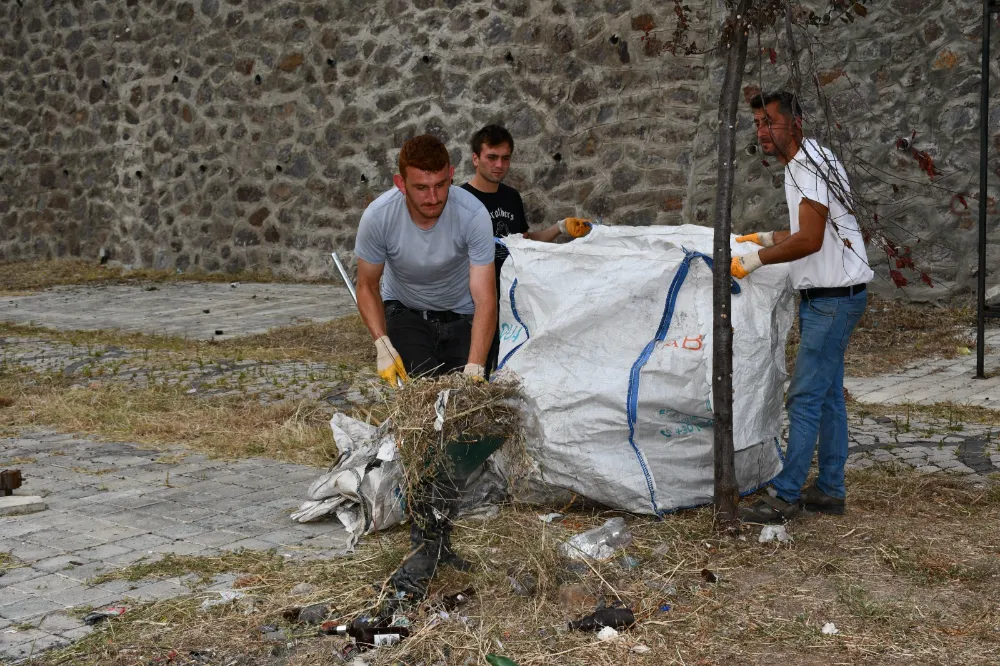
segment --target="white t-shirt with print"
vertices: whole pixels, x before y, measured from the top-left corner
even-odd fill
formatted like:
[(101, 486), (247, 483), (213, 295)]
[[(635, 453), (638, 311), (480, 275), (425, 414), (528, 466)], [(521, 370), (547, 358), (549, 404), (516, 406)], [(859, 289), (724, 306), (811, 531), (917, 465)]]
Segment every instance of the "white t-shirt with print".
[(794, 289), (845, 287), (867, 283), (875, 276), (868, 263), (864, 240), (855, 216), (849, 211), (850, 189), (846, 171), (835, 155), (812, 139), (806, 139), (794, 157), (785, 167), (785, 191), (792, 233), (799, 232), (799, 206), (804, 197), (828, 208), (827, 222), (821, 249), (815, 253), (789, 263), (790, 275)]

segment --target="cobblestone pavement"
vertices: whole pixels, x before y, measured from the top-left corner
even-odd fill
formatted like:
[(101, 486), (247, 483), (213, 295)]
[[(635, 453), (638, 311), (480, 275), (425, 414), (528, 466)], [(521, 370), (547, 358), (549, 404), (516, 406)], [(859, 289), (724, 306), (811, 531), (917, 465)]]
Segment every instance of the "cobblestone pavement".
[(976, 359), (974, 347), (971, 354), (951, 359), (931, 359), (913, 364), (896, 373), (869, 378), (845, 378), (845, 386), (856, 400), (867, 403), (891, 404), (908, 403), (925, 405), (948, 401), (963, 404), (1000, 409), (1000, 327), (986, 328), (985, 342), (988, 352), (985, 356), (984, 369), (988, 379), (975, 379)]
[(34, 295), (0, 297), (0, 321), (34, 325), (63, 330), (117, 330), (179, 336), (195, 339), (220, 339), (265, 332), (271, 328), (309, 321), (329, 321), (357, 311), (349, 292), (343, 286), (289, 284), (241, 283), (234, 287), (225, 283), (162, 283), (148, 286), (73, 286), (53, 288)]
[(191, 581), (180, 578), (134, 583), (118, 580), (97, 584), (88, 582), (99, 574), (140, 561), (155, 561), (167, 553), (206, 556), (239, 549), (274, 550), (288, 558), (323, 557), (344, 554), (347, 545), (343, 529), (337, 520), (298, 524), (288, 518), (319, 471), (314, 468), (253, 458), (231, 462), (213, 460), (179, 449), (150, 451), (129, 443), (104, 443), (53, 432), (36, 432), (14, 439), (0, 439), (0, 468), (11, 462), (25, 475), (24, 492), (44, 496), (48, 510), (24, 516), (0, 518), (0, 551), (12, 556), (14, 569), (0, 569), (0, 660), (14, 660), (78, 639), (90, 630), (68, 609), (81, 606), (101, 607), (117, 602), (149, 602), (193, 592)]

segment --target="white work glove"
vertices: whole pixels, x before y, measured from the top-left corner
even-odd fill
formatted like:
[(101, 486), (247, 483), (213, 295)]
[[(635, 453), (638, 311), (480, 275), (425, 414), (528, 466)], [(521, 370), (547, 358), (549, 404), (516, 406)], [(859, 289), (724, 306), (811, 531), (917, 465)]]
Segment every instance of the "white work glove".
[(463, 371), (463, 374), (480, 381), (485, 381), (485, 369), (483, 365), (468, 362)]
[(738, 279), (746, 278), (749, 274), (763, 265), (759, 257), (759, 252), (754, 252), (749, 254), (733, 257), (731, 261), (731, 275)]
[(408, 379), (403, 362), (399, 354), (395, 349), (388, 336), (383, 335), (376, 340), (375, 344), (377, 352), (377, 367), (379, 376), (392, 386), (396, 386), (398, 380), (406, 381)]

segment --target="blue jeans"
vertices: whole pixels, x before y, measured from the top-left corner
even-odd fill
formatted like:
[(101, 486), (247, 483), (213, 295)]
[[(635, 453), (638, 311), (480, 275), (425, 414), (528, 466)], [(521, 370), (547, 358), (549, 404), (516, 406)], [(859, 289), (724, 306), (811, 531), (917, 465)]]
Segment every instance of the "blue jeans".
[(801, 339), (794, 372), (788, 391), (786, 401), (790, 424), (784, 469), (774, 480), (772, 485), (781, 499), (791, 503), (797, 502), (806, 481), (818, 438), (819, 442), (817, 487), (823, 493), (838, 498), (846, 497), (844, 473), (848, 450), (848, 430), (846, 406), (843, 394), (844, 356), (850, 336), (866, 308), (868, 295), (865, 291), (850, 297), (802, 299), (799, 309)]

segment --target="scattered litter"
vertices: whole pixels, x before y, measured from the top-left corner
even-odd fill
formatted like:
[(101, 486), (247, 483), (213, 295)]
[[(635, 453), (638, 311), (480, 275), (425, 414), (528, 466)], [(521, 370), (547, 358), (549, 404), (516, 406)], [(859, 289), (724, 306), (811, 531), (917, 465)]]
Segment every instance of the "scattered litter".
[(648, 645), (639, 644), (632, 647), (632, 651), (638, 654), (645, 654), (650, 653), (651, 649)]
[(506, 657), (490, 653), (485, 657), (488, 664), (492, 666), (518, 666), (518, 664), (512, 660)]
[(717, 574), (706, 568), (707, 569), (702, 569), (701, 574), (702, 578), (707, 582), (711, 584), (717, 583), (722, 579)]
[(237, 282), (232, 282), (230, 285), (231, 288), (237, 288), (239, 285), (239, 283)]
[(628, 530), (623, 518), (617, 517), (606, 521), (602, 526), (577, 535), (558, 546), (563, 555), (572, 559), (582, 559), (591, 558), (599, 560), (605, 560), (611, 558), (615, 553), (617, 549), (626, 547), (632, 543), (632, 535)]
[(260, 632), (265, 634), (274, 632), (278, 631), (278, 627), (275, 625), (264, 625), (259, 628)]
[(297, 622), (301, 624), (307, 624), (318, 625), (325, 621), (329, 612), (327, 604), (315, 604), (302, 608), (297, 615)]
[(443, 597), (442, 601), (445, 609), (452, 610), (465, 603), (476, 593), (474, 588), (470, 586), (457, 593)]
[(619, 564), (623, 569), (627, 570), (631, 570), (639, 567), (641, 563), (638, 559), (629, 555), (626, 555), (619, 559)]
[(564, 516), (562, 513), (554, 512), (542, 515), (538, 515), (538, 517), (543, 523), (550, 524), (557, 521), (562, 519)]
[(275, 643), (284, 643), (287, 639), (284, 633), (280, 631), (273, 631), (271, 632), (266, 632), (263, 637), (265, 641)]
[(834, 635), (839, 633), (839, 629), (838, 629), (833, 622), (828, 622), (822, 627), (821, 632), (826, 635)]
[(192, 388), (186, 391), (187, 394), (192, 394), (197, 392), (197, 388)]
[(148, 286), (144, 288), (144, 291), (148, 291), (149, 292), (158, 290), (158, 288), (154, 286)]
[(789, 535), (784, 525), (768, 525), (763, 528), (758, 539), (759, 543), (765, 543), (776, 540), (781, 543), (789, 543), (793, 541), (793, 537)]
[(568, 623), (569, 629), (579, 631), (598, 631), (603, 628), (627, 628), (635, 624), (635, 617), (631, 609), (620, 607), (603, 607), (597, 609), (594, 613), (574, 621)]
[(85, 563), (84, 562), (79, 560), (71, 560), (70, 559), (69, 564), (75, 566), (81, 566)]
[(290, 590), (290, 594), (297, 596), (301, 596), (306, 595), (313, 593), (316, 589), (314, 585), (307, 583), (303, 582), (296, 585)]
[(210, 313), (210, 309), (204, 309), (203, 312), (204, 314), (208, 314)]
[(201, 609), (207, 609), (212, 607), (229, 603), (246, 596), (245, 593), (235, 590), (218, 590), (219, 598), (206, 598), (201, 605)]
[(513, 573), (508, 573), (507, 579), (516, 595), (523, 596), (533, 596), (537, 589), (538, 584), (536, 578), (531, 573), (525, 573), (519, 576)]
[(224, 331), (220, 329), (216, 329), (218, 330), (215, 330), (214, 334), (218, 336), (224, 335)]
[(662, 604), (659, 608), (660, 612), (669, 612), (671, 609), (671, 605), (669, 604)]
[(109, 618), (121, 617), (126, 611), (126, 607), (110, 607), (103, 610), (92, 612), (83, 617), (83, 622), (87, 625), (94, 625)]
[(653, 555), (657, 557), (664, 557), (670, 550), (670, 544), (666, 543), (662, 543), (656, 547), (653, 551)]
[(618, 637), (619, 633), (616, 629), (606, 626), (598, 632), (597, 636), (600, 641), (608, 641), (613, 640)]

